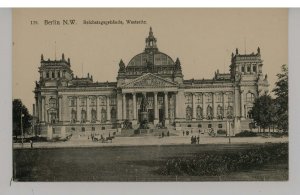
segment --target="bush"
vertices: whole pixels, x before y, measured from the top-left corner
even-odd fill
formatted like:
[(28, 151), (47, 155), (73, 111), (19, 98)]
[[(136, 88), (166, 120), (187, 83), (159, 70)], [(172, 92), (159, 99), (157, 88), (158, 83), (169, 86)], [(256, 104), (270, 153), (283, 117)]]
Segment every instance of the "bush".
[(226, 130), (223, 130), (219, 129), (218, 131), (217, 129), (217, 134), (227, 134)]
[(241, 152), (235, 153), (209, 153), (197, 154), (191, 157), (180, 157), (172, 158), (168, 159), (162, 167), (157, 171), (163, 175), (180, 175), (203, 176), (217, 176), (225, 174), (230, 172), (250, 169), (272, 161), (284, 160), (288, 160), (288, 144), (284, 143), (285, 144), (269, 144), (265, 146), (259, 148), (251, 149)]
[(257, 133), (250, 131), (244, 130), (246, 131), (243, 131), (239, 133), (236, 134), (235, 137), (253, 137), (257, 136)]

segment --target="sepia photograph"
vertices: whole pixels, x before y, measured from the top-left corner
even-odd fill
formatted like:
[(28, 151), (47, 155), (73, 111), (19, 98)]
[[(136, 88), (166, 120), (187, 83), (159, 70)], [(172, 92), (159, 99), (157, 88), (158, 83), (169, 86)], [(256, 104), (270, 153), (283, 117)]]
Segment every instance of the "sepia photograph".
[(14, 182), (131, 182), (252, 181), (289, 181), (289, 176), (288, 44), (288, 9), (217, 8), (138, 8), (90, 8), (78, 9), (33, 8), (29, 9), (15, 8), (13, 12), (12, 51), (13, 56), (12, 77), (12, 169)]

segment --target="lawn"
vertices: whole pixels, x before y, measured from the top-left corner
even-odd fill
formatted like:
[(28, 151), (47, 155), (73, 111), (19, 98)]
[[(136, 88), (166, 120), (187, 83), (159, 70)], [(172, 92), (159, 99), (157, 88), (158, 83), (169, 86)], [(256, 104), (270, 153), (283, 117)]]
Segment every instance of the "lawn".
[(250, 170), (246, 170), (234, 172), (225, 175), (217, 176), (162, 175), (158, 173), (159, 168), (169, 159), (181, 157), (190, 158), (196, 154), (207, 153), (214, 153), (225, 154), (241, 152), (245, 151), (251, 148), (260, 148), (264, 144), (252, 144), (210, 145), (172, 145), (150, 146), (123, 146), (79, 148), (23, 149), (14, 149), (13, 153), (14, 161), (14, 180), (17, 181), (177, 181), (203, 181), (236, 180), (288, 180), (288, 159), (281, 160), (280, 162), (271, 162), (262, 166), (253, 168)]

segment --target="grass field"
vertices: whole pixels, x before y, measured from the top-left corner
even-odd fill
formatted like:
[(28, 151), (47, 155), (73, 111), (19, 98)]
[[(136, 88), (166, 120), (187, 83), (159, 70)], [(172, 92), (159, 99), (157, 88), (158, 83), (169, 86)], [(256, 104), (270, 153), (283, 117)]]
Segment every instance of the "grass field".
[(40, 148), (34, 149), (14, 149), (13, 155), (14, 161), (14, 180), (17, 181), (221, 181), (231, 180), (250, 181), (265, 181), (288, 180), (288, 159), (280, 162), (269, 163), (261, 167), (246, 171), (238, 172), (233, 172), (227, 175), (217, 176), (164, 176), (157, 173), (159, 166), (169, 158), (174, 157), (187, 157), (198, 153), (207, 152), (228, 153), (242, 151), (251, 148), (261, 147), (263, 144), (243, 144), (221, 145), (223, 144), (213, 145), (174, 145), (152, 146), (127, 146), (76, 148), (56, 148), (44, 149)]

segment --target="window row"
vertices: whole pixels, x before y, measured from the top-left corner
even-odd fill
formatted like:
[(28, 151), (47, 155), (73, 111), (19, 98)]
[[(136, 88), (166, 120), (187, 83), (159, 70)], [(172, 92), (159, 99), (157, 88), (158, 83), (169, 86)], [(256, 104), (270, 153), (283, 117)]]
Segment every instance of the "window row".
[[(198, 106), (196, 108), (196, 120), (201, 120), (205, 118), (209, 120), (213, 119), (214, 115), (212, 106), (208, 105), (206, 109), (206, 113), (203, 113), (203, 111), (202, 107)], [(224, 109), (223, 108), (223, 107), (219, 105), (217, 108), (217, 111), (216, 116), (218, 119), (222, 119), (225, 117), (224, 113), (226, 113), (226, 117), (229, 118), (233, 118), (233, 107), (231, 106), (229, 106)], [(193, 111), (192, 107), (188, 106), (186, 108), (186, 120), (191, 121), (193, 117)]]
[[(71, 123), (76, 123), (78, 120), (81, 123), (86, 123), (87, 121), (87, 111), (85, 110), (81, 110), (80, 113), (80, 118), (77, 117), (77, 111), (73, 109), (72, 108), (71, 115)], [(107, 113), (106, 109), (102, 108), (100, 114), (100, 118), (99, 118), (101, 123), (105, 123), (107, 120)], [(90, 112), (91, 116), (91, 123), (95, 123), (96, 122), (98, 117), (97, 116), (97, 111), (94, 109), (93, 108)], [(110, 110), (110, 114), (112, 119), (116, 118), (116, 109), (114, 107)]]

